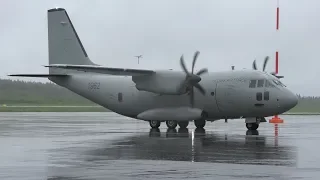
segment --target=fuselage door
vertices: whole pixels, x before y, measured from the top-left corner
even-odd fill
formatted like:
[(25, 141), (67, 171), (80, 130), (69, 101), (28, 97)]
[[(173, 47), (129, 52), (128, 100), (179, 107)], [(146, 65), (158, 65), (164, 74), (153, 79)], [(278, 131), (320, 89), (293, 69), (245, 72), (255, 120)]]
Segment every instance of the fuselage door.
[(265, 80), (263, 79), (259, 79), (257, 80), (252, 80), (257, 82), (255, 88), (254, 87), (255, 93), (255, 102), (254, 106), (258, 109), (263, 109), (265, 105), (264, 97), (265, 91)]
[(217, 84), (216, 97), (217, 104), (220, 111), (222, 113), (226, 116), (241, 116), (249, 112), (251, 110), (248, 107), (250, 104), (249, 98), (250, 94), (248, 91), (248, 84), (247, 82), (237, 81), (226, 81), (224, 82), (220, 82)]
[[(201, 98), (201, 101), (204, 102), (204, 109), (208, 114), (208, 115), (212, 117), (219, 116), (219, 111), (216, 100), (216, 89), (217, 85), (214, 81), (214, 83), (207, 87), (206, 90), (207, 91), (205, 96), (199, 93), (198, 97)], [(199, 91), (195, 89), (196, 93), (197, 92)]]

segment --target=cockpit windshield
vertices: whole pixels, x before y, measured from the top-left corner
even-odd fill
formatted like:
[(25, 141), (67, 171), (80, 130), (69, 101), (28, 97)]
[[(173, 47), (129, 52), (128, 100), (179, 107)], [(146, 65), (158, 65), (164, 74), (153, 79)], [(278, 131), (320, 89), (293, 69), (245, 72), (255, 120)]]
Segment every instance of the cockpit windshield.
[(274, 76), (270, 74), (266, 74), (265, 78), (261, 79), (254, 79), (250, 80), (249, 87), (250, 88), (255, 88), (266, 87), (273, 88), (277, 86), (286, 87), (279, 79)]
[(283, 87), (287, 87), (280, 81), (281, 80), (275, 79), (273, 80), (272, 80), (275, 84)]
[(273, 80), (271, 81), (278, 86), (286, 87), (279, 79), (271, 74), (268, 73), (267, 76), (271, 79), (269, 80)]
[(273, 83), (272, 80), (266, 80), (265, 87), (276, 87), (274, 86), (278, 84)]

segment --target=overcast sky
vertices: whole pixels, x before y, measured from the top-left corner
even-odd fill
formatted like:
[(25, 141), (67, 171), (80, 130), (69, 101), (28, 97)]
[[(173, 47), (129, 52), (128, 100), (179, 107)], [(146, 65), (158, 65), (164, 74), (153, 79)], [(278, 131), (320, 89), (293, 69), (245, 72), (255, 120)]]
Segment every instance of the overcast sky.
[[(280, 30), (276, 32), (276, 0), (50, 0), (0, 0), (0, 24), (0, 46), (1, 78), (9, 78), (5, 75), (12, 73), (47, 73), (47, 69), (41, 66), (48, 64), (47, 33), (47, 9), (55, 7), (62, 7), (66, 9), (91, 60), (98, 64), (113, 67), (118, 67), (152, 69), (171, 69), (180, 70), (179, 59), (183, 53), (190, 69), (193, 54), (197, 49), (201, 52), (195, 69), (206, 67), (211, 71), (221, 71), (231, 69), (231, 65), (235, 65), (235, 69), (252, 68), (252, 62), (256, 57), (258, 66), (262, 68), (263, 59), (267, 55), (271, 57), (267, 68), (268, 72), (274, 71), (275, 63), (275, 51), (279, 50), (279, 73), (285, 76), (283, 82), (295, 92), (305, 95), (320, 95), (319, 65), (320, 35), (320, 0), (280, 0)], [(144, 54), (138, 65), (134, 55)], [(31, 79), (37, 81), (40, 79)]]

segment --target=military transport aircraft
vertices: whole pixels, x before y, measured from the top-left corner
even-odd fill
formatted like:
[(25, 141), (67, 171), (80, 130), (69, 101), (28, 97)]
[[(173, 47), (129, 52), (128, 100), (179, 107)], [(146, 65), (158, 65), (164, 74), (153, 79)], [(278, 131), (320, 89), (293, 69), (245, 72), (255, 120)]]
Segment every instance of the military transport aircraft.
[(194, 121), (196, 127), (203, 128), (207, 121), (214, 121), (222, 119), (232, 119), (245, 118), (246, 127), (250, 130), (256, 130), (261, 122), (266, 122), (264, 117), (280, 114), (287, 111), (295, 106), (298, 100), (297, 96), (293, 93), (273, 74), (258, 70), (254, 64), (254, 70), (234, 70), (219, 72), (209, 72), (206, 68), (193, 72), (199, 52), (196, 52), (193, 59), (191, 72), (187, 70), (182, 54), (180, 61), (183, 71), (163, 70), (128, 69), (107, 67), (95, 64), (89, 58), (65, 9), (61, 8), (48, 9), (48, 41), (49, 57), (48, 74), (13, 74), (8, 76), (39, 77), (44, 77), (55, 83), (68, 89), (112, 111), (121, 115), (141, 120), (148, 121), (152, 128), (158, 128), (161, 122), (166, 122), (167, 128), (174, 128), (178, 125), (183, 128), (187, 127), (190, 121)]

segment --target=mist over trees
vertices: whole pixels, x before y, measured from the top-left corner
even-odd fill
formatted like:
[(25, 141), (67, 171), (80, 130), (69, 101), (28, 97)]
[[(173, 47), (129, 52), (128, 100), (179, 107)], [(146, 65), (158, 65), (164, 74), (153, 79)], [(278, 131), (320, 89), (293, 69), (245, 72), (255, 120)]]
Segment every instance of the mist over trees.
[(0, 105), (6, 104), (7, 105), (95, 105), (92, 102), (72, 92), (65, 88), (59, 86), (53, 83), (29, 82), (16, 80), (0, 79)]

